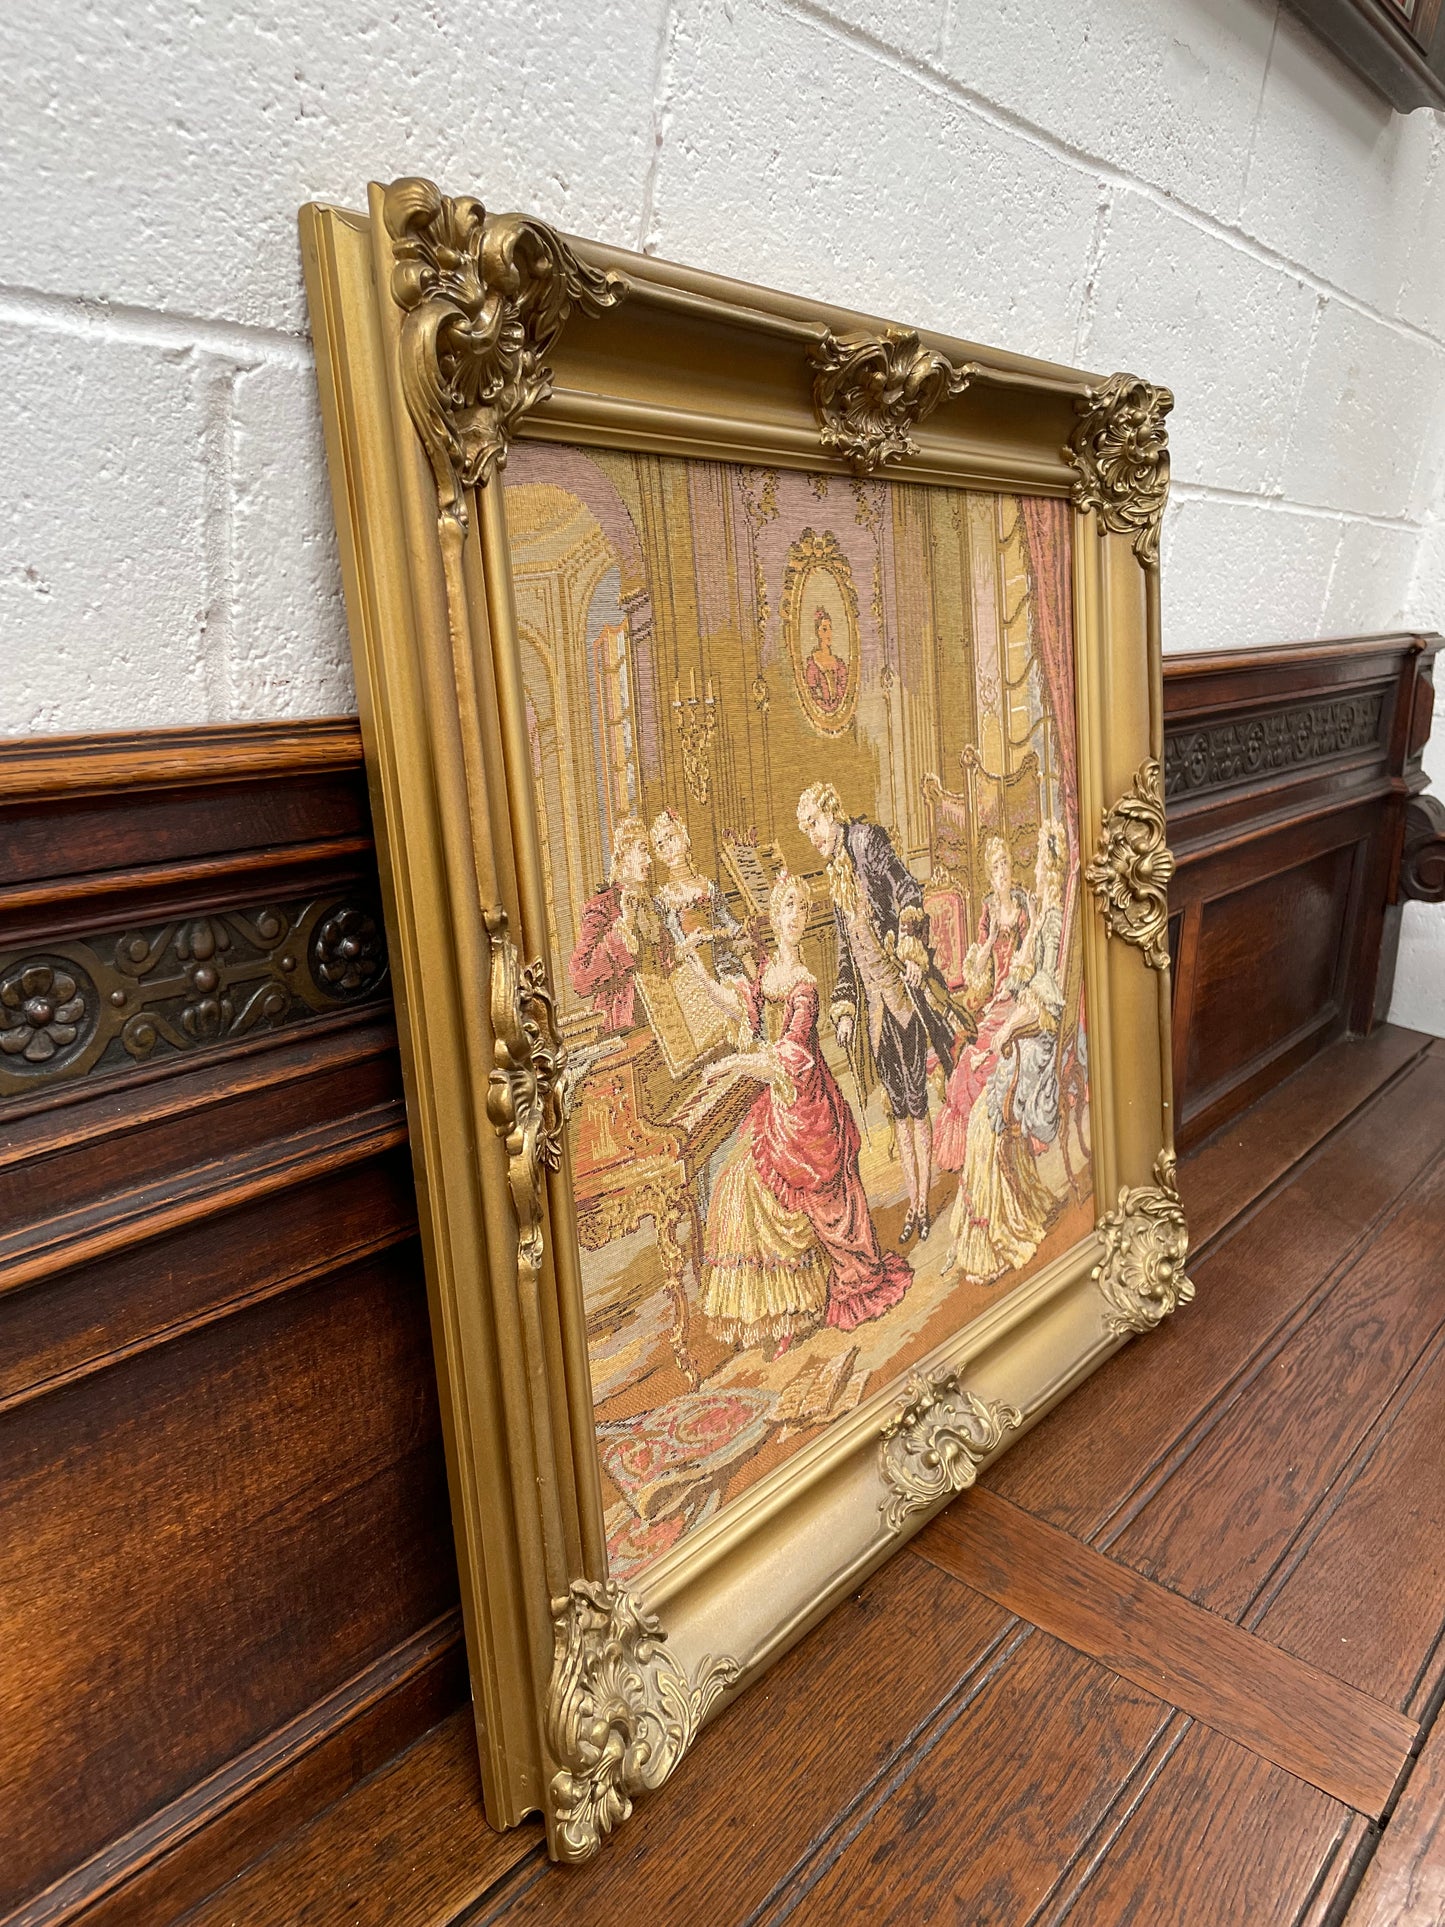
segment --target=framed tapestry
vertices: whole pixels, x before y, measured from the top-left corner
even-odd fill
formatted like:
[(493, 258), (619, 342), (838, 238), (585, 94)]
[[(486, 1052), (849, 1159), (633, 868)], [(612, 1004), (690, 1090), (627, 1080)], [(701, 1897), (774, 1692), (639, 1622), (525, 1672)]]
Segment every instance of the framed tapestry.
[(307, 207), (302, 232), (388, 921), (487, 1808), (503, 1827), (540, 1808), (557, 1858), (580, 1860), (673, 1770), (701, 1725), (1118, 1344), (1191, 1296), (1172, 1151), (1157, 565), (1170, 394), (1130, 376), (1091, 377), (575, 240), (412, 179), (371, 188), (368, 214)]

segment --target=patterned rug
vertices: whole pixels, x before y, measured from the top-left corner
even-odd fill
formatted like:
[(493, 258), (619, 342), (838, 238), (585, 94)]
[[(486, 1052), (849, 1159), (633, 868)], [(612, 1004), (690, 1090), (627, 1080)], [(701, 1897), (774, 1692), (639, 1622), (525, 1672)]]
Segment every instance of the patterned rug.
[(767, 1438), (776, 1421), (775, 1395), (759, 1389), (690, 1392), (660, 1405), (639, 1418), (598, 1428), (599, 1450), (604, 1468), (640, 1519), (658, 1521), (725, 1476)]

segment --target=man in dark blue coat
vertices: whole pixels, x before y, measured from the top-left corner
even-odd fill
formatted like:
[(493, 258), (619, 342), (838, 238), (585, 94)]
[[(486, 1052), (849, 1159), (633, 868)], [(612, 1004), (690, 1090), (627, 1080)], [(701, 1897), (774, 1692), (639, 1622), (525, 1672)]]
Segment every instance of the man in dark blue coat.
[(829, 1010), (840, 1044), (849, 1055), (862, 1025), (892, 1115), (909, 1204), (899, 1241), (928, 1237), (932, 1142), (927, 1078), (930, 1047), (947, 1074), (952, 1064), (953, 1026), (928, 993), (942, 987), (928, 944), (921, 885), (897, 854), (887, 829), (863, 817), (849, 819), (833, 784), (819, 781), (799, 798), (797, 817), (801, 831), (826, 860), (837, 936), (837, 977)]

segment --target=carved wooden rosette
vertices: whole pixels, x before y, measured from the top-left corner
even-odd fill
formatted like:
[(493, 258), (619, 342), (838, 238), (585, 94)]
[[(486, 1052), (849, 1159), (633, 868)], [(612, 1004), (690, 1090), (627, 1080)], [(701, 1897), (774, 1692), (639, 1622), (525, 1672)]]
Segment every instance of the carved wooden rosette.
[(1176, 864), (1167, 845), (1161, 764), (1151, 757), (1139, 767), (1130, 789), (1105, 813), (1096, 850), (1085, 869), (1085, 880), (1098, 898), (1110, 934), (1139, 948), (1150, 966), (1163, 972), (1169, 964), (1167, 888)]
[(567, 1056), (556, 1029), (554, 1003), (542, 961), (523, 966), (517, 946), (509, 936), (506, 912), (496, 907), (486, 912), (484, 920), (491, 943), (490, 1001), (495, 1067), (490, 1074), (486, 1104), (488, 1117), (506, 1145), (509, 1181), (517, 1223), (519, 1273), (540, 1276), (543, 1251), (543, 1172), (560, 1168), (562, 1148), (561, 1086)]
[(1161, 1151), (1154, 1165), (1155, 1186), (1121, 1187), (1117, 1206), (1102, 1217), (1097, 1225), (1104, 1253), (1091, 1272), (1106, 1302), (1105, 1327), (1114, 1336), (1151, 1331), (1170, 1313), (1193, 1298), (1195, 1289), (1184, 1270), (1188, 1249), (1187, 1228), (1175, 1180), (1175, 1155)]
[(586, 267), (553, 229), (519, 214), (488, 215), (478, 199), (446, 197), (428, 180), (404, 177), (386, 189), (383, 217), (396, 248), (391, 293), (405, 314), (400, 343), (402, 385), (409, 410), (435, 473), (440, 514), (466, 523), (466, 489), (483, 484), (503, 464), (521, 417), (551, 394), (552, 374), (544, 362), (574, 305), (593, 315), (615, 305), (628, 292), (625, 276)]
[(548, 1693), (547, 1733), (556, 1768), (552, 1781), (552, 1848), (557, 1859), (576, 1863), (593, 1856), (605, 1836), (630, 1815), (635, 1795), (657, 1789), (672, 1773), (719, 1699), (740, 1675), (734, 1660), (705, 1658), (691, 1681), (667, 1650), (661, 1623), (615, 1582), (577, 1580), (556, 1607), (554, 1664)]
[(946, 400), (961, 396), (978, 370), (975, 364), (952, 365), (943, 354), (923, 347), (916, 331), (890, 327), (881, 335), (836, 336), (827, 330), (808, 354), (814, 373), (814, 404), (824, 450), (844, 460), (860, 477), (918, 452), (910, 431)]
[(1135, 556), (1148, 569), (1158, 569), (1160, 530), (1171, 476), (1165, 418), (1175, 403), (1171, 390), (1121, 372), (1076, 399), (1079, 418), (1062, 453), (1078, 474), (1071, 496), (1079, 510), (1097, 512), (1103, 530), (1132, 536)]
[(985, 1401), (963, 1387), (956, 1371), (946, 1370), (928, 1377), (916, 1376), (910, 1380), (903, 1404), (882, 1428), (879, 1456), (880, 1473), (890, 1495), (880, 1503), (888, 1530), (898, 1532), (911, 1514), (973, 1485), (981, 1462), (1000, 1444), (1005, 1431), (1018, 1428), (1022, 1421), (1019, 1409), (1005, 1403)]

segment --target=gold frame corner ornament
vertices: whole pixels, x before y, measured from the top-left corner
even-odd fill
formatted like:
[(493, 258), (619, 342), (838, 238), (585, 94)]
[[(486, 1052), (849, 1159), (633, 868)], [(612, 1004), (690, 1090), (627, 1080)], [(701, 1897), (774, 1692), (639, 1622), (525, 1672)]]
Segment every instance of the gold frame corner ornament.
[(1174, 407), (1173, 391), (1129, 374), (1116, 373), (1077, 397), (1075, 407), (1079, 417), (1061, 453), (1078, 474), (1071, 495), (1077, 509), (1097, 512), (1101, 531), (1129, 535), (1137, 561), (1151, 572), (1158, 569), (1160, 532), (1170, 484), (1170, 460), (1164, 419)]
[(1148, 966), (1162, 972), (1168, 969), (1168, 888), (1176, 863), (1167, 843), (1162, 768), (1157, 758), (1149, 757), (1140, 766), (1129, 789), (1105, 812), (1095, 853), (1085, 867), (1085, 880), (1099, 901), (1109, 933), (1140, 949)]
[(940, 352), (923, 346), (917, 331), (890, 326), (883, 333), (837, 336), (827, 329), (809, 351), (809, 362), (814, 372), (813, 400), (823, 448), (862, 477), (919, 452), (910, 432), (946, 400), (962, 396), (979, 369), (972, 361), (956, 365)]
[(518, 214), (489, 215), (476, 197), (447, 197), (430, 180), (405, 176), (384, 189), (382, 213), (395, 251), (390, 293), (404, 313), (400, 349), (401, 379), (406, 402), (435, 474), (440, 515), (466, 524), (466, 490), (485, 483), (504, 464), (521, 418), (552, 394), (552, 370), (545, 362), (574, 306), (593, 316), (616, 305), (630, 289), (623, 273), (586, 266), (552, 227)]
[(878, 1469), (889, 1494), (879, 1503), (886, 1527), (892, 1532), (900, 1531), (911, 1515), (972, 1486), (983, 1460), (1001, 1444), (1005, 1431), (1019, 1429), (1023, 1415), (1011, 1404), (983, 1399), (962, 1385), (957, 1371), (951, 1369), (911, 1378), (903, 1402), (881, 1428)]
[(657, 1790), (671, 1774), (722, 1697), (740, 1677), (741, 1666), (733, 1659), (704, 1657), (691, 1680), (666, 1647), (667, 1636), (656, 1616), (645, 1611), (634, 1596), (615, 1582), (575, 1580), (566, 1598), (555, 1603), (555, 1653), (547, 1703), (547, 1737), (556, 1766), (551, 1781), (550, 1831), (555, 1858), (574, 1864), (595, 1855), (605, 1837), (630, 1816), (636, 1794)]
[(1104, 1253), (1091, 1274), (1106, 1302), (1104, 1324), (1112, 1337), (1152, 1331), (1168, 1315), (1194, 1298), (1195, 1288), (1185, 1271), (1189, 1237), (1175, 1178), (1175, 1154), (1161, 1149), (1154, 1166), (1155, 1185), (1120, 1188), (1117, 1205), (1099, 1220), (1098, 1229)]

